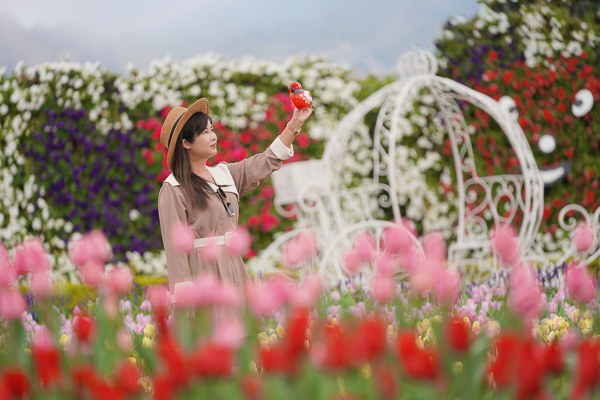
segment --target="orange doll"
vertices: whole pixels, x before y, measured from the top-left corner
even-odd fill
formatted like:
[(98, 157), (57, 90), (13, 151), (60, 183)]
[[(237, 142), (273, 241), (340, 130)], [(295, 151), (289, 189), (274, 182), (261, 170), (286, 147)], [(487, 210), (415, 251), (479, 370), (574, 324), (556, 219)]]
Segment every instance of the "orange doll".
[(302, 88), (301, 84), (297, 82), (293, 82), (288, 88), (290, 92), (290, 97), (296, 108), (300, 109), (308, 107), (312, 104), (312, 97), (310, 93)]

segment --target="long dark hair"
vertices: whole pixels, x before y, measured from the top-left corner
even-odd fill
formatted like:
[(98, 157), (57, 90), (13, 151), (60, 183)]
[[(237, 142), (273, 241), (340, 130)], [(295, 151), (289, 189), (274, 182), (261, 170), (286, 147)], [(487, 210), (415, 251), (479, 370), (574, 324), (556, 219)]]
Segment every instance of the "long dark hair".
[(201, 209), (206, 209), (208, 205), (208, 194), (213, 192), (207, 181), (199, 177), (192, 172), (190, 160), (188, 154), (183, 145), (183, 138), (193, 144), (196, 138), (207, 128), (209, 120), (212, 125), (212, 120), (206, 113), (198, 112), (191, 116), (182, 129), (177, 139), (174, 151), (173, 166), (173, 175), (183, 188), (185, 193), (191, 200), (193, 207), (197, 207)]

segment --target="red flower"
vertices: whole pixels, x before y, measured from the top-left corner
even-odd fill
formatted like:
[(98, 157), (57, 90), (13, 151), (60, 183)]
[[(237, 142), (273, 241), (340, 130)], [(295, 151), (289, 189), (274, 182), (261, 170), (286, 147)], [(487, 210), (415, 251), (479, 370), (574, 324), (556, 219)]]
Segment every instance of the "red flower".
[(177, 345), (167, 332), (166, 332), (158, 336), (157, 354), (164, 364), (167, 371), (168, 375), (172, 380), (174, 385), (182, 385), (186, 383), (188, 378), (186, 362), (180, 348)]
[(240, 378), (240, 385), (243, 393), (245, 397), (249, 400), (257, 400), (262, 398), (262, 383), (259, 377), (255, 375), (245, 375)]
[(298, 135), (296, 139), (301, 148), (306, 148), (308, 147), (310, 143), (310, 139), (306, 134), (302, 133)]
[(470, 333), (470, 329), (469, 324), (462, 319), (458, 318), (450, 319), (447, 329), (447, 338), (450, 345), (452, 349), (458, 352), (464, 352), (469, 348), (471, 340)]
[(212, 343), (208, 343), (198, 349), (190, 358), (190, 368), (197, 376), (222, 376), (229, 375), (232, 370), (234, 355), (232, 349), (216, 345)]
[(116, 383), (120, 389), (120, 390), (128, 395), (132, 395), (138, 392), (140, 388), (138, 381), (140, 378), (140, 374), (137, 368), (128, 362), (124, 362), (116, 371)]
[(34, 344), (32, 347), (32, 355), (35, 362), (35, 366), (36, 372), (40, 380), (42, 386), (45, 386), (60, 381), (62, 376), (60, 364), (59, 365), (60, 355), (57, 349), (53, 347)]
[(350, 353), (354, 353), (355, 361), (365, 361), (369, 362), (383, 354), (386, 346), (386, 330), (385, 325), (380, 319), (370, 319), (363, 322), (359, 327), (356, 333), (349, 341), (353, 348)]
[(76, 396), (79, 398), (83, 397), (85, 390), (91, 391), (96, 384), (98, 380), (96, 373), (92, 366), (85, 365), (81, 365), (73, 368), (71, 372), (72, 379)]
[(506, 385), (514, 380), (514, 376), (516, 369), (516, 360), (519, 348), (519, 339), (515, 334), (509, 333), (504, 333), (498, 340), (496, 344), (496, 359), (490, 366), (488, 371), (494, 383), (499, 387)]
[(586, 340), (580, 344), (578, 353), (578, 363), (574, 378), (575, 382), (571, 394), (571, 398), (575, 400), (585, 398), (587, 398), (591, 388), (597, 385), (600, 372), (600, 361), (599, 357), (600, 347), (600, 343), (594, 341)]
[(95, 324), (93, 320), (89, 315), (81, 314), (75, 318), (74, 326), (74, 330), (76, 335), (82, 342), (86, 342), (90, 341), (95, 331)]
[(306, 337), (306, 330), (308, 326), (308, 311), (301, 309), (296, 309), (290, 317), (285, 337), (282, 343), (277, 346), (269, 348), (259, 348), (259, 355), (265, 371), (272, 372), (292, 372), (295, 368), (297, 360), (304, 350), (304, 345)]
[(417, 340), (415, 332), (411, 330), (406, 330), (398, 334), (397, 345), (397, 350), (403, 369), (408, 376), (419, 379), (432, 379), (438, 376), (439, 362), (438, 357), (436, 353), (430, 350), (421, 349), (417, 344)]
[(30, 386), (29, 379), (24, 369), (18, 366), (13, 366), (5, 369), (2, 374), (0, 380), (0, 388), (3, 386), (4, 390), (0, 389), (0, 395), (3, 391), (8, 394), (7, 399), (16, 398), (23, 398), (29, 396)]
[(259, 357), (266, 372), (280, 372), (287, 373), (291, 372), (295, 369), (296, 359), (289, 354), (286, 347), (282, 345), (278, 345), (270, 348), (259, 348)]
[(260, 222), (260, 218), (259, 217), (255, 215), (250, 215), (252, 216), (248, 217), (248, 222), (249, 226), (254, 227), (258, 226)]
[(555, 342), (545, 347), (544, 361), (543, 363), (547, 371), (552, 372), (557, 374), (561, 372), (564, 366), (563, 356), (560, 348)]
[(398, 388), (399, 384), (398, 383), (397, 375), (394, 370), (392, 366), (388, 363), (383, 364), (379, 365), (374, 368), (374, 375), (382, 398), (387, 399), (395, 398), (397, 396)]
[(173, 398), (173, 393), (177, 386), (173, 382), (171, 378), (171, 374), (165, 371), (164, 373), (155, 375), (152, 378), (154, 394), (154, 400), (169, 400)]
[(230, 153), (232, 160), (237, 161), (235, 162), (240, 161), (244, 159), (248, 156), (248, 150), (244, 148), (235, 148), (237, 149), (233, 149)]

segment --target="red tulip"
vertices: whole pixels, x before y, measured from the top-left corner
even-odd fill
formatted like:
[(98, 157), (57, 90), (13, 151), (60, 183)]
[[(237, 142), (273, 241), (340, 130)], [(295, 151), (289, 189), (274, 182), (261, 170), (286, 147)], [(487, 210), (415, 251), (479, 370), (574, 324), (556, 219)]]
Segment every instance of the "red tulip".
[(417, 379), (433, 379), (438, 376), (439, 366), (438, 356), (434, 351), (422, 349), (417, 345), (417, 340), (415, 332), (411, 330), (406, 330), (398, 334), (397, 345), (397, 351), (402, 366), (406, 374), (411, 377)]
[(288, 373), (294, 371), (296, 364), (296, 358), (292, 357), (292, 355), (288, 354), (287, 349), (281, 345), (280, 345), (269, 348), (259, 348), (259, 357), (266, 372), (277, 372)]
[(509, 333), (504, 333), (498, 340), (495, 346), (497, 355), (495, 361), (490, 364), (488, 372), (491, 376), (491, 378), (497, 387), (501, 387), (513, 381), (516, 368), (516, 360), (520, 344), (519, 339), (515, 334)]
[(245, 397), (249, 400), (257, 400), (262, 398), (262, 381), (258, 376), (254, 375), (245, 375), (240, 378), (240, 385), (243, 393)]
[(81, 315), (76, 316), (74, 320), (74, 330), (77, 337), (83, 342), (89, 342), (95, 332), (95, 323), (93, 319), (89, 316), (84, 314), (79, 314)]
[(399, 385), (397, 375), (392, 366), (388, 363), (384, 363), (380, 365), (377, 365), (374, 369), (374, 376), (382, 398), (385, 399), (391, 399), (396, 397), (397, 395)]
[(369, 362), (383, 354), (386, 346), (386, 328), (384, 323), (378, 319), (370, 319), (362, 322), (357, 331), (350, 340), (350, 344), (353, 348), (351, 353), (354, 353), (355, 360), (361, 362)]
[(197, 376), (222, 376), (229, 375), (232, 371), (234, 352), (231, 348), (223, 346), (219, 346), (213, 343), (208, 343), (198, 349), (190, 358), (190, 368)]
[(116, 375), (116, 382), (120, 390), (128, 395), (132, 395), (138, 392), (140, 388), (138, 381), (140, 378), (140, 374), (137, 368), (128, 362), (124, 362), (117, 368)]
[(597, 385), (600, 372), (600, 361), (599, 357), (600, 353), (600, 343), (589, 340), (581, 342), (578, 353), (578, 364), (575, 372), (574, 379), (575, 383), (571, 392), (571, 398), (575, 400), (580, 399), (587, 398), (591, 388)]
[(471, 334), (470, 327), (468, 323), (462, 319), (458, 318), (452, 318), (447, 327), (447, 338), (451, 348), (458, 352), (462, 352), (466, 351), (469, 347), (471, 342)]
[(172, 338), (166, 333), (159, 335), (156, 353), (164, 365), (168, 375), (171, 379), (174, 385), (184, 385), (188, 381), (187, 367), (185, 359), (180, 349)]
[(8, 394), (7, 399), (20, 398), (28, 397), (30, 390), (30, 385), (29, 378), (23, 368), (19, 366), (12, 366), (5, 369), (0, 376), (0, 387), (4, 387), (4, 391)]
[(60, 355), (57, 348), (53, 344), (49, 334), (46, 329), (42, 329), (36, 337), (31, 347), (32, 355), (35, 365), (35, 369), (42, 386), (46, 386), (61, 380), (62, 375), (60, 363)]

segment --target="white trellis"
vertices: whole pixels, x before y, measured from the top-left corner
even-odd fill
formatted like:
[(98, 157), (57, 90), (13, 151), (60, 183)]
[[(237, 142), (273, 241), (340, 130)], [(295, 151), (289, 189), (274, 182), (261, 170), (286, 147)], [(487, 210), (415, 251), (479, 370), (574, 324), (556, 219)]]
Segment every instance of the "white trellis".
[[(379, 220), (377, 213), (380, 206), (391, 209), (395, 220), (401, 218), (397, 184), (400, 180), (395, 165), (397, 144), (403, 135), (399, 121), (409, 106), (423, 89), (433, 96), (441, 120), (451, 144), (456, 182), (458, 218), (456, 229), (456, 240), (448, 247), (448, 259), (451, 266), (460, 269), (467, 279), (477, 281), (487, 280), (498, 267), (497, 261), (490, 252), (489, 224), (482, 216), (483, 210), (491, 215), (491, 225), (495, 227), (505, 223), (515, 224), (517, 213), (520, 217), (518, 236), (525, 259), (546, 267), (549, 263), (534, 241), (543, 216), (543, 180), (524, 133), (514, 117), (494, 99), (450, 79), (437, 76), (437, 59), (430, 53), (417, 48), (403, 55), (398, 65), (400, 79), (382, 88), (365, 100), (343, 118), (328, 140), (322, 159), (288, 164), (273, 175), (275, 194), (275, 205), (282, 215), (290, 216), (296, 213), (298, 218), (297, 228), (277, 238), (250, 266), (256, 274), (267, 274), (275, 271), (282, 272), (276, 266), (281, 263), (281, 251), (287, 242), (303, 231), (312, 231), (317, 237), (322, 249), (320, 257), (312, 262), (331, 279), (343, 279), (340, 263), (343, 253), (350, 245), (352, 234), (370, 230), (378, 239), (385, 228), (393, 224), (388, 221)], [(476, 171), (469, 130), (458, 102), (468, 102), (481, 109), (494, 119), (510, 141), (521, 168), (521, 175), (497, 175), (482, 177)], [(362, 135), (364, 145), (371, 149), (373, 168), (373, 179), (371, 184), (346, 189), (342, 182), (343, 166), (342, 159), (348, 152), (349, 141), (356, 134)], [(364, 118), (370, 111), (379, 109), (374, 131), (371, 136), (365, 131)], [(593, 217), (598, 221), (599, 211)]]

